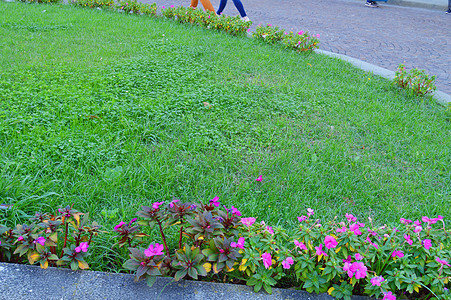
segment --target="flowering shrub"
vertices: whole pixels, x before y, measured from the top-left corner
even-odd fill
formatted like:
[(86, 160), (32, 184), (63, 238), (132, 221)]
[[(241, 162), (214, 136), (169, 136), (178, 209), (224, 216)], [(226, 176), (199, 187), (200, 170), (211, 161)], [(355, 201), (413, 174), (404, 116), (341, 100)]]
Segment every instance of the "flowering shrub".
[(173, 6), (166, 8), (163, 5), (162, 10), (162, 15), (169, 19), (173, 19), (181, 23), (189, 23), (224, 32), (234, 35), (238, 35), (246, 33), (252, 23), (241, 20), (239, 17), (232, 17), (223, 15), (219, 16), (209, 11), (205, 11), (198, 9), (188, 8), (181, 6), (177, 7)]
[(36, 213), (34, 217), (30, 219), (31, 224), (19, 224), (13, 229), (0, 224), (0, 261), (14, 262), (19, 263), (24, 261), (25, 256), (30, 264), (40, 263), (41, 268), (46, 268), (49, 266), (58, 266), (69, 265), (72, 270), (83, 269), (88, 269), (89, 266), (85, 259), (89, 254), (88, 249), (92, 241), (92, 237), (99, 235), (100, 227), (95, 221), (88, 225), (88, 215), (77, 211), (71, 207), (68, 206), (62, 209), (58, 209), (58, 213), (54, 215), (47, 213)]
[(154, 3), (150, 5), (150, 4), (139, 2), (135, 0), (130, 1), (126, 0), (119, 0), (116, 6), (119, 10), (129, 13), (142, 14), (154, 16), (156, 15), (157, 7), (158, 6)]
[(101, 8), (103, 7), (110, 8), (114, 7), (114, 0), (71, 0), (71, 4), (75, 6), (83, 7), (96, 8)]
[(422, 96), (427, 94), (432, 93), (436, 90), (435, 81), (436, 75), (430, 76), (423, 70), (419, 70), (416, 68), (409, 71), (411, 72), (407, 72), (404, 65), (400, 64), (395, 74), (394, 83), (400, 87), (405, 89), (409, 89), (413, 94)]
[(20, 0), (21, 2), (36, 3), (47, 3), (45, 4), (57, 3), (61, 1), (59, 0)]
[(268, 24), (265, 26), (258, 25), (256, 29), (257, 30), (253, 33), (253, 37), (266, 43), (271, 44), (281, 44), (285, 46), (285, 48), (299, 52), (313, 51), (314, 49), (318, 48), (319, 40), (319, 34), (315, 35), (310, 35), (306, 32), (300, 30), (298, 33), (288, 32), (276, 26), (272, 26), (272, 24)]

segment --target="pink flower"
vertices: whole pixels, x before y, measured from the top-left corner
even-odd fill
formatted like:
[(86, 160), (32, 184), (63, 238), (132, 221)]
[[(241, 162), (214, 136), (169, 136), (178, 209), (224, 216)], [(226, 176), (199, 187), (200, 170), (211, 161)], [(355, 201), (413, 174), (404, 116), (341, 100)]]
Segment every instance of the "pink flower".
[(316, 37), (319, 38), (320, 38), (320, 34), (317, 34)]
[(309, 217), (313, 215), (314, 215), (314, 210), (310, 208), (307, 208), (308, 215)]
[(335, 248), (338, 244), (338, 243), (334, 237), (330, 236), (326, 236), (325, 239), (325, 247), (328, 249)]
[(431, 248), (432, 244), (430, 239), (426, 239), (422, 241), (422, 243), (425, 249), (428, 250)]
[(251, 31), (250, 27), (248, 30), (247, 28), (247, 32), (250, 32)]
[(422, 227), (420, 226), (416, 226), (414, 230), (415, 233), (418, 233), (422, 231)]
[(302, 250), (307, 250), (307, 248), (303, 243), (296, 240), (294, 240), (294, 244)]
[(272, 235), (274, 235), (274, 231), (273, 231), (272, 227), (268, 226), (266, 226), (265, 231), (266, 231)]
[(255, 224), (256, 219), (252, 217), (248, 217), (250, 218), (242, 218), (241, 220), (242, 224), (243, 224), (248, 227), (250, 227), (254, 222)]
[(266, 25), (269, 27), (270, 27), (273, 25), (271, 24)]
[(306, 216), (300, 216), (302, 217), (297, 217), (298, 221), (301, 222), (302, 222), (308, 219), (308, 217)]
[(385, 295), (384, 296), (382, 300), (396, 300), (396, 296), (391, 293), (393, 292), (387, 292), (383, 294)]
[[(361, 223), (356, 223), (351, 225), (350, 224), (349, 230), (353, 232), (356, 235), (362, 235), (362, 233), (360, 229), (360, 227), (363, 227), (365, 225)], [(363, 226), (361, 226), (362, 224)]]
[(451, 266), (448, 262), (447, 260), (442, 260), (437, 257), (436, 256), (436, 261), (441, 264), (444, 265), (449, 266), (447, 267), (451, 267)]
[(421, 224), (422, 223), (418, 220), (417, 220), (413, 223), (417, 226), (420, 226)]
[(23, 241), (24, 240), (23, 236), (19, 236), (17, 240), (18, 241)]
[(158, 255), (164, 255), (163, 250), (164, 246), (157, 243), (154, 244), (156, 245), (151, 244), (150, 243), (149, 248), (144, 251), (144, 254), (148, 257), (150, 257)]
[(208, 202), (211, 202), (209, 203), (215, 206), (216, 207), (218, 207), (220, 205), (219, 198), (220, 197), (216, 196)]
[(231, 243), (231, 247), (236, 248), (244, 249), (245, 238), (243, 237), (241, 237), (239, 238), (237, 243), (233, 242)]
[(349, 223), (354, 222), (358, 219), (356, 217), (351, 214), (346, 213), (345, 216), (347, 219)]
[(363, 258), (363, 257), (360, 253), (356, 253), (355, 255), (355, 259), (358, 260), (362, 260)]
[(347, 255), (349, 256), (345, 259), (343, 259), (341, 260), (345, 263), (348, 262), (346, 263), (351, 263), (352, 262), (352, 258), (351, 255)]
[(303, 32), (302, 30), (297, 33), (299, 35), (303, 35), (304, 34), (304, 30)]
[(323, 245), (321, 244), (320, 246), (316, 247), (315, 246), (316, 252), (316, 253), (319, 257), (321, 255), (328, 256), (322, 249)]
[(242, 215), (240, 211), (236, 208), (233, 206), (232, 205), (231, 210), (232, 214), (236, 216), (240, 216)]
[(262, 175), (260, 175), (256, 180), (257, 182), (261, 182), (262, 180)]
[(341, 227), (343, 228), (337, 228), (336, 231), (338, 233), (343, 233), (347, 231), (347, 227), (345, 226)]
[(43, 246), (44, 246), (46, 239), (43, 237), (39, 237), (34, 241), (32, 242), (36, 244), (37, 243), (38, 243)]
[(79, 253), (80, 252), (87, 252), (87, 250), (89, 246), (87, 242), (81, 242), (79, 246), (75, 248), (75, 252)]
[(270, 254), (266, 252), (262, 254), (263, 263), (266, 269), (268, 269), (272, 264), (272, 259)]
[(374, 286), (381, 286), (382, 282), (385, 280), (382, 276), (379, 276), (371, 278), (371, 284)]
[(392, 252), (391, 256), (394, 258), (394, 257), (398, 257), (400, 258), (404, 257), (404, 253), (403, 252), (399, 250), (396, 250)]
[(407, 225), (411, 223), (412, 223), (412, 221), (408, 219), (401, 218), (400, 221), (401, 223)]
[(171, 5), (170, 8), (174, 8), (174, 5)]
[(283, 262), (282, 260), (282, 265), (284, 269), (289, 269), (294, 262), (292, 257), (287, 257)]
[(345, 273), (346, 271), (348, 275), (351, 279), (353, 276), (353, 272), (350, 270), (352, 265), (350, 262), (345, 262), (344, 267), (343, 265), (343, 270)]
[(137, 221), (137, 218), (133, 218), (128, 224), (129, 226), (133, 224), (133, 223)]
[(410, 235), (404, 235), (404, 238), (409, 245), (412, 245), (413, 244), (413, 240), (412, 242)]
[(165, 9), (165, 6), (162, 6), (162, 9)]
[(126, 223), (122, 221), (114, 227), (114, 231), (118, 231), (122, 226), (126, 224)]
[(152, 204), (152, 208), (156, 210), (157, 209), (159, 209), (159, 205), (160, 206), (165, 202), (161, 201), (163, 202), (156, 202)]
[[(352, 272), (356, 279), (358, 279), (365, 278), (367, 275), (367, 267), (361, 262), (354, 262), (351, 266), (349, 270), (350, 271)], [(351, 276), (350, 276), (351, 278), (353, 277)]]
[(169, 204), (170, 208), (173, 208), (175, 204), (176, 203), (181, 201), (178, 199), (173, 199)]

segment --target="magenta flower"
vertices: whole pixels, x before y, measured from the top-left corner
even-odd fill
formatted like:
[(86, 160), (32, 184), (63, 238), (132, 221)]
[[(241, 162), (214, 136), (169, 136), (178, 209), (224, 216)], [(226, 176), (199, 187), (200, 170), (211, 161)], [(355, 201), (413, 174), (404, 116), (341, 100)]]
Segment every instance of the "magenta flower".
[(44, 246), (44, 245), (46, 241), (47, 240), (43, 237), (38, 237), (37, 239), (32, 242), (36, 244), (37, 243), (43, 246)]
[(289, 269), (294, 262), (292, 257), (287, 257), (283, 262), (282, 260), (282, 265), (284, 269)]
[(152, 204), (152, 208), (156, 210), (157, 209), (159, 209), (159, 205), (160, 206), (165, 202), (161, 201), (163, 202), (156, 202)]
[(114, 231), (118, 231), (122, 226), (126, 224), (126, 223), (122, 221), (114, 227)]
[(304, 30), (303, 32), (302, 30), (298, 32), (298, 35), (303, 35), (304, 34)]
[(336, 231), (338, 233), (343, 233), (347, 231), (347, 227), (345, 226), (341, 227), (343, 228), (337, 228)]
[(422, 243), (425, 249), (428, 250), (431, 248), (432, 244), (431, 240), (430, 239), (426, 239), (422, 241)]
[(379, 276), (371, 278), (371, 284), (374, 286), (381, 286), (382, 282), (385, 280), (382, 276)]
[(314, 210), (310, 208), (307, 208), (307, 212), (309, 213), (307, 213), (309, 217), (313, 215), (314, 215)]
[(383, 294), (385, 295), (384, 296), (382, 300), (396, 300), (396, 296), (391, 293), (393, 292), (387, 292)]
[[(356, 279), (358, 279), (365, 278), (367, 275), (367, 267), (361, 262), (354, 262), (351, 266), (349, 270), (350, 271), (352, 272)], [(350, 276), (351, 278), (353, 277), (351, 276)]]
[(412, 242), (410, 235), (404, 235), (404, 238), (409, 245), (412, 245), (413, 244), (413, 240)]
[(252, 217), (248, 217), (250, 218), (242, 218), (241, 220), (242, 224), (243, 224), (248, 227), (250, 227), (254, 222), (255, 224), (256, 219)]
[(170, 208), (173, 208), (175, 204), (176, 203), (181, 201), (178, 199), (173, 199), (169, 204)]
[(349, 230), (353, 232), (354, 234), (358, 236), (358, 235), (362, 235), (363, 234), (360, 229), (360, 227), (364, 227), (360, 225), (362, 225), (362, 223), (356, 223), (351, 225), (350, 224)]
[(306, 216), (300, 216), (302, 217), (297, 217), (298, 221), (301, 222), (302, 222), (308, 219), (308, 217)]
[(347, 219), (349, 223), (354, 222), (358, 219), (356, 217), (351, 214), (346, 213), (345, 216)]
[(231, 210), (232, 214), (236, 216), (242, 216), (242, 214), (238, 209), (233, 206), (232, 205)]
[(328, 256), (322, 249), (323, 245), (324, 244), (319, 245), (321, 246), (315, 247), (316, 253), (319, 257), (321, 255)]
[(356, 253), (354, 257), (355, 257), (356, 260), (362, 260), (363, 258), (363, 257), (360, 253)]
[(330, 236), (326, 236), (325, 239), (325, 247), (328, 249), (335, 248), (338, 244), (338, 243), (334, 237)]
[(24, 240), (23, 236), (19, 236), (17, 240), (18, 241), (23, 241)]
[(421, 224), (422, 223), (418, 220), (417, 220), (413, 223), (417, 226), (420, 226)]
[(307, 250), (307, 247), (303, 243), (296, 240), (294, 240), (294, 244), (302, 250)]
[(443, 265), (441, 266), (447, 265), (445, 266), (451, 267), (451, 265), (447, 262), (449, 261), (442, 259), (444, 260), (442, 260), (437, 257), (436, 256), (436, 261), (441, 264)]
[(412, 220), (401, 218), (400, 221), (401, 223), (407, 225), (413, 222), (412, 221)]
[(272, 227), (268, 226), (266, 226), (265, 231), (266, 231), (272, 235), (274, 235), (274, 231), (273, 231)]
[(162, 9), (165, 9), (165, 6), (162, 6)]
[(174, 8), (174, 5), (171, 5), (170, 8)]
[(219, 198), (220, 197), (216, 196), (208, 202), (211, 202), (209, 203), (215, 206), (216, 207), (218, 207), (220, 205)]
[(239, 248), (244, 250), (245, 237), (241, 237), (239, 238), (237, 243), (233, 242), (231, 243), (231, 247), (235, 248)]
[(348, 275), (351, 279), (352, 278), (354, 274), (353, 273), (350, 269), (351, 269), (352, 264), (349, 262), (345, 262), (344, 267), (343, 265), (343, 270), (345, 273), (346, 271)]
[(414, 230), (415, 233), (418, 233), (422, 231), (422, 227), (420, 226), (416, 226)]
[(347, 255), (349, 256), (345, 259), (343, 259), (341, 260), (345, 263), (348, 262), (346, 263), (351, 263), (352, 261), (352, 256), (351, 255)]
[(398, 257), (400, 258), (404, 257), (404, 253), (402, 251), (398, 250), (394, 250), (391, 255), (394, 259), (394, 257)]
[(260, 175), (256, 180), (257, 182), (261, 182), (262, 180), (262, 175)]
[(133, 218), (128, 224), (129, 226), (133, 224), (133, 223), (137, 221), (137, 218)]
[(265, 252), (265, 253), (262, 254), (263, 263), (266, 269), (268, 269), (272, 264), (272, 259), (270, 253)]
[(267, 26), (271, 27), (272, 25), (273, 24), (268, 24)]
[(80, 252), (87, 252), (87, 250), (89, 246), (87, 242), (81, 242), (79, 246), (75, 248), (75, 252), (79, 253)]
[(317, 34), (316, 37), (319, 38), (320, 38), (320, 34)]
[(156, 245), (151, 244), (150, 243), (149, 248), (144, 251), (144, 254), (148, 257), (150, 257), (158, 255), (164, 255), (163, 250), (164, 246), (157, 243), (154, 244)]

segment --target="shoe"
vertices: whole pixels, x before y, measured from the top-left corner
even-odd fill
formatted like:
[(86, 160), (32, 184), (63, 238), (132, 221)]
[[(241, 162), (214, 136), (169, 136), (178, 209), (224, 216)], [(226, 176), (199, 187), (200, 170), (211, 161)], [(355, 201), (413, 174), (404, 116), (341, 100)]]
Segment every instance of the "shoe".
[(370, 7), (378, 7), (378, 6), (377, 2), (373, 1), (367, 1), (365, 4), (365, 6)]
[(248, 22), (251, 20), (247, 17), (249, 16), (246, 16), (241, 18), (244, 22)]
[(448, 14), (451, 14), (451, 9), (449, 9), (444, 13)]

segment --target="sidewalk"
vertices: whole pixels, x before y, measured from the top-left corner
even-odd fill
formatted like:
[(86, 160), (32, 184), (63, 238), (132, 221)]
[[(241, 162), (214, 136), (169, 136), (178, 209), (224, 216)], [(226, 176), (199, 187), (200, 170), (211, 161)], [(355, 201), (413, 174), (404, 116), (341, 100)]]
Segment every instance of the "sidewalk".
[[(379, 8), (369, 8), (364, 6), (364, 0), (242, 0), (243, 4), (249, 17), (253, 21), (252, 30), (259, 24), (265, 24), (270, 23), (289, 30), (302, 30), (321, 35), (319, 49), (349, 56), (392, 71), (396, 70), (399, 64), (404, 63), (408, 69), (414, 68), (425, 69), (428, 74), (437, 75), (436, 84), (438, 89), (451, 95), (451, 44), (447, 41), (451, 40), (451, 32), (449, 28), (451, 23), (451, 16), (444, 13), (447, 0), (390, 0), (386, 3), (381, 2)], [(189, 6), (191, 0), (141, 0), (148, 3), (156, 3), (159, 7), (163, 6), (177, 5)], [(224, 13), (230, 15), (237, 15), (238, 13), (231, 0), (229, 0)], [(420, 6), (427, 6), (431, 9), (394, 5), (388, 3), (398, 3), (403, 5)], [(211, 0), (214, 7), (218, 8), (220, 0)]]

